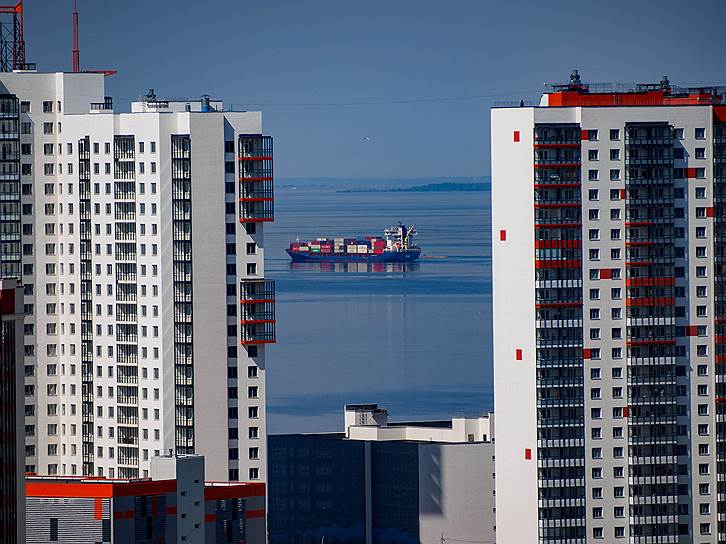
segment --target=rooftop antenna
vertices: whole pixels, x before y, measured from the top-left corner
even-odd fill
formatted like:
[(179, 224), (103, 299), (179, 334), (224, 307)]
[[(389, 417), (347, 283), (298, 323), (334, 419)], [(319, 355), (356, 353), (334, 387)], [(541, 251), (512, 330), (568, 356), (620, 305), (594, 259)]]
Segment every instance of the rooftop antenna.
[(73, 41), (72, 64), (72, 72), (76, 73), (80, 72), (79, 47), (78, 44), (78, 21), (77, 0), (74, 0), (73, 25)]
[(581, 85), (581, 78), (578, 70), (574, 70), (571, 72), (570, 79), (570, 85)]

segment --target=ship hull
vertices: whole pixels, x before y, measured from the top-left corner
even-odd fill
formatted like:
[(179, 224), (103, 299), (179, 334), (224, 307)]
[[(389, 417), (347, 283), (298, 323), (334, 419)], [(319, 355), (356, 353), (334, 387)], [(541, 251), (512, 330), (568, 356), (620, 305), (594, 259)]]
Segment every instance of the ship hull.
[(384, 252), (380, 254), (364, 253), (337, 253), (297, 252), (287, 248), (286, 251), (292, 260), (292, 262), (299, 263), (345, 263), (349, 262), (366, 263), (401, 263), (412, 262), (418, 259), (421, 253), (421, 249), (411, 249), (394, 252), (395, 251)]

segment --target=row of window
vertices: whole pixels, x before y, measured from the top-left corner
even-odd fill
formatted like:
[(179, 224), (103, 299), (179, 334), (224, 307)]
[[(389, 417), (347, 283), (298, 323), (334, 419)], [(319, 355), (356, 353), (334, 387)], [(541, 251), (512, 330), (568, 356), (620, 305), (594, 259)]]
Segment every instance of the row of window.
[[(678, 160), (685, 159), (685, 148), (673, 148), (673, 158)], [(699, 148), (695, 148), (693, 158), (698, 159), (706, 159), (706, 148), (700, 147)], [(599, 150), (595, 149), (588, 149), (588, 161), (599, 161)], [(621, 157), (620, 149), (610, 149), (609, 154), (610, 161), (619, 161)], [(52, 155), (52, 148), (51, 153)]]
[[(600, 201), (600, 189), (588, 189), (588, 199), (591, 201)], [(621, 189), (610, 189), (609, 193), (611, 201), (617, 201), (622, 200)], [(706, 199), (706, 187), (695, 187), (694, 195), (696, 199)], [(675, 187), (673, 190), (673, 197), (676, 199), (685, 199), (685, 189), (682, 187)]]
[[(55, 163), (44, 163), (44, 175), (49, 176), (55, 175), (56, 173)], [(26, 175), (31, 175), (32, 171), (31, 164), (23, 163), (21, 170), (21, 174)], [(153, 161), (149, 163), (149, 174), (157, 174), (157, 164)], [(138, 174), (146, 174), (145, 162), (138, 162)], [(100, 163), (93, 163), (93, 175), (100, 175)], [(111, 175), (111, 164), (107, 162), (104, 165), (104, 175)], [(66, 174), (73, 174), (73, 163), (67, 163), (66, 168)], [(57, 174), (62, 175), (63, 173), (63, 163), (57, 163)]]
[[(587, 139), (590, 141), (599, 141), (599, 130), (595, 129), (590, 129), (586, 131), (587, 133)], [(619, 141), (621, 138), (621, 129), (609, 129), (609, 137), (611, 141)], [(694, 130), (694, 139), (705, 139), (705, 127), (696, 127)], [(681, 140), (685, 139), (685, 128), (674, 128), (674, 139)]]

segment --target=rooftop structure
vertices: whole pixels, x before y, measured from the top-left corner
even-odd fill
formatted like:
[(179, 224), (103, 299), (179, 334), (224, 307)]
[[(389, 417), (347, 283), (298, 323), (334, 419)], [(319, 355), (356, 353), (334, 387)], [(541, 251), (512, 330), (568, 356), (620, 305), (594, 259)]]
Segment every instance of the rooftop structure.
[(345, 433), (270, 435), (269, 504), (269, 541), (274, 544), (305, 542), (364, 544), (382, 542), (494, 541), (495, 536), (493, 415), (476, 418), (457, 418), (452, 421), (394, 423), (388, 421), (388, 412), (374, 404), (352, 404), (345, 407)]

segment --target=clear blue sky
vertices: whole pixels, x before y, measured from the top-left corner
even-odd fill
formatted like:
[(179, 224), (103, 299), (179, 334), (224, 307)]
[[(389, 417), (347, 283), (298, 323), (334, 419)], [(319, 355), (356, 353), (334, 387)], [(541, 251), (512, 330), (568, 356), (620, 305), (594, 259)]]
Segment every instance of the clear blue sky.
[[(107, 79), (109, 91), (121, 108), (128, 108), (129, 101), (153, 86), (159, 95), (195, 97), (206, 93), (249, 109), (263, 109), (265, 130), (275, 136), (277, 176), (390, 177), (476, 176), (489, 174), (489, 108), (495, 101), (537, 97), (544, 82), (564, 81), (572, 68), (579, 68), (585, 81), (657, 82), (666, 73), (675, 84), (726, 83), (726, 1), (702, 0), (698, 2), (615, 0), (602, 1), (374, 0), (194, 0), (79, 0), (82, 69), (118, 68), (119, 74)], [(44, 71), (71, 69), (71, 0), (25, 0), (27, 58)], [(476, 95), (503, 95), (476, 99), (346, 106), (295, 106), (290, 104), (409, 101)]]

